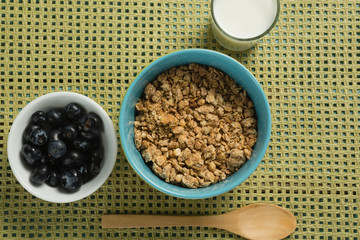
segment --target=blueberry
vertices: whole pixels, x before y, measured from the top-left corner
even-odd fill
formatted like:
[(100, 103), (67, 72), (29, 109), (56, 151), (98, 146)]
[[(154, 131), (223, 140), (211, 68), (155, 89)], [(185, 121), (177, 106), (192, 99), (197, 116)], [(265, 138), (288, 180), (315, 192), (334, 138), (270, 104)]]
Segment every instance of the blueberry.
[(40, 161), (39, 160), (38, 164), (35, 165), (41, 165), (42, 164), (47, 165), (48, 157), (46, 155), (42, 154)]
[(37, 146), (42, 146), (47, 143), (48, 139), (48, 134), (46, 130), (42, 128), (35, 128), (37, 129), (32, 129), (32, 130), (29, 134), (28, 139), (32, 143)]
[(49, 134), (49, 141), (54, 141), (61, 140), (61, 137), (62, 133), (61, 129), (56, 129), (52, 130)]
[(23, 137), (25, 141), (25, 142), (30, 143), (30, 135), (36, 130), (40, 128), (40, 126), (32, 124), (31, 124), (27, 126), (24, 131)]
[(62, 157), (66, 154), (67, 148), (65, 143), (61, 140), (58, 140), (54, 141), (50, 141), (48, 145), (48, 152), (50, 155), (56, 159), (58, 159)]
[(92, 145), (91, 141), (84, 138), (78, 138), (73, 141), (73, 144), (75, 148), (76, 149), (80, 151), (85, 152), (89, 151), (91, 149)]
[(85, 138), (89, 140), (92, 140), (96, 138), (100, 133), (99, 131), (94, 129), (94, 130), (84, 132), (80, 132), (81, 137)]
[(68, 141), (70, 142), (75, 140), (77, 138), (78, 134), (78, 132), (75, 126), (76, 125), (69, 125), (65, 126), (62, 130), (62, 131), (61, 135), (63, 140)]
[(84, 155), (82, 152), (75, 150), (71, 150), (73, 151), (68, 152), (62, 160), (61, 159), (62, 166), (67, 167), (73, 167), (81, 165), (84, 161)]
[(21, 151), (21, 155), (23, 156), (25, 160), (28, 164), (33, 166), (38, 164), (40, 163), (43, 156), (41, 150), (28, 144), (24, 144), (22, 147)]
[(81, 106), (79, 104), (75, 103), (69, 103), (64, 107), (64, 111), (67, 116), (68, 117), (73, 120), (77, 120), (78, 119), (82, 116), (83, 112), (83, 110)]
[(67, 169), (62, 172), (60, 180), (61, 184), (61, 185), (64, 189), (70, 192), (74, 192), (78, 190), (79, 190), (83, 183), (82, 175), (77, 171), (74, 169)]
[(91, 153), (87, 156), (89, 157), (89, 162), (92, 162), (101, 163), (103, 159), (103, 154), (101, 150), (97, 150), (90, 152)]
[(88, 172), (93, 176), (95, 176), (99, 174), (101, 170), (101, 162), (91, 162), (88, 166)]
[(32, 114), (31, 118), (31, 122), (34, 124), (42, 126), (46, 125), (46, 113), (43, 111), (36, 111), (36, 112)]
[(76, 168), (76, 169), (80, 174), (84, 176), (84, 175), (88, 174), (88, 172), (87, 165), (84, 163), (83, 163)]
[(64, 119), (64, 115), (62, 111), (58, 109), (51, 109), (53, 110), (49, 110), (46, 114), (46, 119), (47, 123), (48, 123), (53, 126), (59, 126), (63, 124), (65, 117)]
[(89, 174), (87, 165), (84, 163), (82, 164), (75, 169), (81, 174), (83, 179), (83, 183), (84, 183), (88, 182), (91, 178), (91, 175)]
[(49, 174), (49, 177), (47, 181), (48, 185), (53, 186), (51, 187), (56, 187), (58, 184), (60, 177), (60, 173), (56, 170), (51, 170)]
[(101, 119), (94, 113), (90, 113), (85, 115), (79, 119), (79, 128), (81, 136), (87, 139), (94, 139), (98, 136), (99, 136), (102, 125)]
[(38, 184), (40, 184), (44, 182), (49, 178), (50, 168), (46, 165), (40, 165), (35, 167), (34, 167), (31, 173), (30, 180), (35, 183)]
[(43, 154), (39, 164), (44, 164), (49, 166), (53, 166), (57, 163), (57, 159), (54, 158), (48, 154)]

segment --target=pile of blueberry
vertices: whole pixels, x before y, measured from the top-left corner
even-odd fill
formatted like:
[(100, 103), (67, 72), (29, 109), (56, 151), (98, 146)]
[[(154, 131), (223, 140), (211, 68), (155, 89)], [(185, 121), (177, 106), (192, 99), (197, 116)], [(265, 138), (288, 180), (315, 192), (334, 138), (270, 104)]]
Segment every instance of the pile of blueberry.
[(53, 187), (60, 186), (64, 189), (70, 192), (75, 192), (85, 183), (97, 175), (100, 171), (103, 158), (103, 153), (100, 138), (100, 134), (102, 130), (102, 122), (99, 116), (94, 113), (86, 113), (81, 105), (74, 103), (70, 103), (61, 109), (53, 109), (46, 112), (42, 111), (38, 111), (32, 114), (29, 125), (26, 128), (23, 135), (24, 141), (21, 151), (21, 155), (26, 163), (32, 167), (30, 179), (33, 183), (38, 184), (46, 183)]

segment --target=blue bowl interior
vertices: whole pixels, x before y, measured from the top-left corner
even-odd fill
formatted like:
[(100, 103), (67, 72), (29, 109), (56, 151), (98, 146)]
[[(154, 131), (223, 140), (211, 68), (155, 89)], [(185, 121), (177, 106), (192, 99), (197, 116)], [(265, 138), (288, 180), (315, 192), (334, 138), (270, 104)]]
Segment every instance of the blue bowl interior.
[[(231, 190), (242, 182), (256, 169), (265, 153), (268, 146), (271, 129), (271, 115), (267, 99), (260, 85), (254, 77), (237, 61), (223, 54), (214, 51), (201, 49), (190, 49), (171, 53), (160, 58), (153, 62), (139, 74), (128, 89), (121, 106), (119, 124), (120, 136), (123, 149), (128, 160), (134, 169), (144, 180), (157, 189), (163, 192), (176, 197), (195, 199), (206, 198), (215, 196)], [(190, 189), (177, 186), (167, 183), (156, 176), (144, 162), (140, 154), (134, 144), (134, 137), (133, 126), (135, 111), (135, 106), (145, 87), (148, 83), (152, 81), (161, 73), (175, 66), (185, 65), (192, 63), (197, 63), (212, 66), (221, 70), (227, 74), (246, 90), (248, 94), (254, 103), (256, 113), (258, 122), (258, 137), (251, 158), (235, 173), (222, 182), (214, 184), (206, 188)]]

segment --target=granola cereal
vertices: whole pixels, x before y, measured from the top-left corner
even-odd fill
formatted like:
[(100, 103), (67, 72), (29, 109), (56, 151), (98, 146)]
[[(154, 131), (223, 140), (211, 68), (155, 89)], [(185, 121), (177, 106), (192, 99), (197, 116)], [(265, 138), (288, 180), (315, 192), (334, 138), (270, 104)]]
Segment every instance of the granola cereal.
[(253, 103), (245, 91), (236, 82), (223, 72), (213, 67), (193, 63), (186, 65), (172, 68), (162, 73), (152, 82), (145, 87), (143, 94), (136, 105), (136, 115), (134, 125), (134, 136), (135, 146), (140, 152), (144, 160), (159, 177), (170, 183), (190, 188), (205, 187), (223, 180), (239, 169), (251, 156), (252, 149), (256, 142), (257, 134), (257, 121)]

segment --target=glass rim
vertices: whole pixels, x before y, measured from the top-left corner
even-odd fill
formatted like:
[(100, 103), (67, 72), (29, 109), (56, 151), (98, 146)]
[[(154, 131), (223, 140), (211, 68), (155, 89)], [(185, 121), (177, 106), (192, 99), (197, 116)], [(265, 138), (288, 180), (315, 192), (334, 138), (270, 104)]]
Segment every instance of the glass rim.
[(280, 0), (273, 0), (275, 1), (277, 5), (276, 10), (276, 14), (274, 19), (272, 23), (267, 30), (260, 34), (254, 37), (250, 38), (239, 38), (231, 35), (224, 31), (219, 25), (215, 17), (214, 12), (214, 1), (216, 1), (217, 0), (212, 0), (211, 3), (211, 11), (212, 19), (218, 29), (224, 34), (228, 37), (234, 40), (241, 41), (250, 41), (259, 39), (269, 33), (276, 24), (278, 20), (280, 11)]

